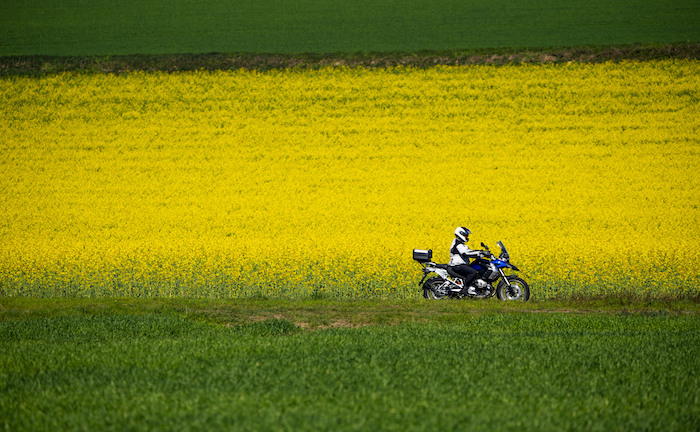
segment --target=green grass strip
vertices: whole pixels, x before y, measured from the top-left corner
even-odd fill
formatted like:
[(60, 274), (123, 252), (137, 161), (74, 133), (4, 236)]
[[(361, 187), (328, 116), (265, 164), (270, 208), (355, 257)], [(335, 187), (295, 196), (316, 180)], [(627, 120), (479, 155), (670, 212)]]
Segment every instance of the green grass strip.
[(429, 2), (416, 0), (301, 0), (291, 1), (269, 0), (174, 0), (167, 2), (160, 0), (93, 0), (89, 2), (70, 0), (5, 0), (0, 18), (0, 55), (78, 55), (157, 54), (223, 52), (280, 53), (384, 52), (430, 50), (541, 47), (652, 43), (699, 42), (698, 25), (700, 9), (696, 0), (662, 2), (651, 0), (591, 0), (584, 2), (557, 0), (542, 2), (530, 0), (434, 0)]

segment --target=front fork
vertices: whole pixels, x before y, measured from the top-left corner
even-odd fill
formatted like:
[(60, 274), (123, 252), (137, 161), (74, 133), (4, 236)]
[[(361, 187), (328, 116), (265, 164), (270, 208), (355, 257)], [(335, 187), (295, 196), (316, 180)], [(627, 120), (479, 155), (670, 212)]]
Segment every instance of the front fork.
[(498, 269), (500, 273), (502, 278), (508, 286), (509, 287), (510, 287), (510, 283), (507, 278), (507, 277), (503, 270), (499, 268), (500, 269)]
[(499, 269), (504, 281), (506, 282), (507, 286), (507, 291), (508, 295), (515, 295), (517, 294), (516, 290), (520, 291), (517, 285), (513, 288), (502, 269)]

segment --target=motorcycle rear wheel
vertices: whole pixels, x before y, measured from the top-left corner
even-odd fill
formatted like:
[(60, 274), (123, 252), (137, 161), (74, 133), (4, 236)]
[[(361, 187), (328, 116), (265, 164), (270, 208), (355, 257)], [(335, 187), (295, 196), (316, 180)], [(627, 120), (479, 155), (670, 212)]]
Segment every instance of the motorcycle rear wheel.
[(497, 287), (496, 292), (497, 297), (501, 300), (506, 301), (512, 300), (527, 301), (530, 296), (530, 290), (528, 284), (521, 278), (514, 276), (508, 276), (509, 285), (504, 279), (500, 281)]
[(423, 285), (423, 294), (424, 298), (434, 300), (440, 300), (446, 298), (446, 293), (439, 292), (436, 288), (446, 281), (439, 277), (432, 277), (426, 281)]

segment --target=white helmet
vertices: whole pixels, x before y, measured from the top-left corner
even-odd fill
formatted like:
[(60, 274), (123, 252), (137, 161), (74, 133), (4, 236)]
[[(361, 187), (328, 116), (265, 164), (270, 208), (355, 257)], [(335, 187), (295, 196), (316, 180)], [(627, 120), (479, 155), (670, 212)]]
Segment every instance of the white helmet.
[(455, 233), (456, 238), (463, 242), (464, 242), (468, 241), (468, 237), (471, 232), (470, 230), (464, 227), (460, 227), (456, 228)]

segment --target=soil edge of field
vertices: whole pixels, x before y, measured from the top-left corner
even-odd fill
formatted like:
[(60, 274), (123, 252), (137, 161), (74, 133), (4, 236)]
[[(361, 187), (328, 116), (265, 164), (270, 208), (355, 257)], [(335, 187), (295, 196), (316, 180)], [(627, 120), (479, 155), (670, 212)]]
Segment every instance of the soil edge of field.
[(563, 47), (543, 49), (496, 49), (367, 53), (362, 52), (317, 54), (313, 53), (286, 54), (246, 53), (218, 53), (151, 55), (75, 56), (10, 56), (0, 57), (0, 77), (17, 76), (42, 76), (66, 72), (87, 73), (108, 73), (117, 74), (141, 71), (154, 72), (158, 71), (171, 72), (204, 70), (211, 71), (240, 70), (238, 69), (265, 71), (280, 69), (315, 69), (329, 67), (350, 67), (379, 68), (404, 67), (425, 68), (440, 66), (483, 65), (559, 64), (564, 63), (592, 63), (628, 61), (645, 61), (665, 59), (700, 59), (700, 42), (685, 42), (672, 44)]
[(0, 322), (8, 321), (54, 318), (75, 316), (134, 315), (152, 315), (171, 314), (202, 322), (229, 327), (253, 324), (265, 321), (286, 321), (303, 330), (319, 330), (331, 328), (355, 328), (378, 325), (394, 325), (408, 323), (464, 322), (486, 314), (590, 314), (611, 315), (672, 316), (686, 315), (700, 317), (700, 302), (694, 300), (642, 301), (620, 298), (555, 300), (507, 303), (495, 300), (429, 301), (421, 299), (408, 300), (308, 300), (248, 299), (230, 299), (226, 300), (175, 298), (60, 298), (0, 297)]

